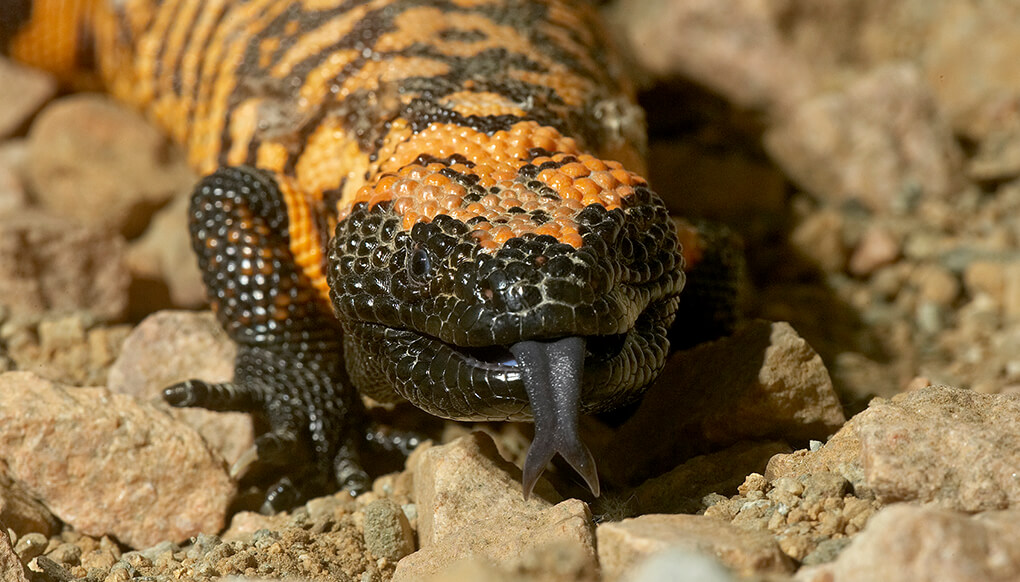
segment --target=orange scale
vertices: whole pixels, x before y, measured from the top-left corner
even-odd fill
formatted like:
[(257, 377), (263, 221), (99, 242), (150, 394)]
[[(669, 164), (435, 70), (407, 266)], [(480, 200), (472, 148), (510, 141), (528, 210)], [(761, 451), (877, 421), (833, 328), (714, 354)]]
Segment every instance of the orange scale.
[(416, 212), (409, 212), (403, 215), (402, 224), (402, 228), (405, 230), (410, 230), (414, 224), (418, 222), (419, 216)]
[(623, 164), (617, 161), (613, 160), (604, 160), (608, 170), (612, 171), (613, 170), (624, 169)]
[(488, 231), (494, 227), (490, 222), (483, 221), (476, 224), (473, 232)]
[(417, 198), (421, 200), (433, 200), (443, 192), (442, 188), (432, 185), (422, 185), (417, 192)]
[(490, 238), (485, 238), (478, 241), (479, 246), (484, 250), (489, 251), (493, 251), (502, 246)]
[(491, 175), (494, 180), (498, 182), (510, 182), (517, 176), (517, 172), (509, 167), (504, 166), (494, 170)]
[(475, 202), (468, 205), (465, 209), (468, 212), (473, 216), (481, 216), (485, 209), (479, 202)]
[(493, 229), (488, 233), (496, 243), (501, 246), (506, 243), (509, 239), (514, 238), (514, 234), (511, 229), (504, 226), (500, 226)]
[(556, 172), (547, 181), (546, 179), (547, 184), (559, 192), (563, 195), (563, 192), (569, 189), (572, 189), (572, 180), (569, 176)]
[(425, 200), (420, 206), (419, 211), (422, 216), (430, 220), (438, 214), (439, 206), (434, 200)]
[(378, 193), (369, 198), (368, 202), (369, 208), (373, 208), (380, 203), (391, 199), (391, 195), (387, 192), (382, 193)]
[(622, 199), (631, 196), (634, 192), (634, 188), (630, 186), (621, 186), (616, 189), (612, 191), (615, 195)]
[(623, 169), (614, 169), (609, 172), (621, 183), (625, 183), (628, 187), (633, 181), (633, 174)]
[(440, 208), (448, 213), (452, 210), (459, 208), (463, 198), (461, 195), (455, 195), (447, 194), (438, 199), (437, 201)]
[(407, 179), (404, 179), (397, 182), (392, 188), (392, 192), (397, 196), (413, 196), (420, 186), (420, 183), (416, 181)]
[(392, 206), (393, 211), (399, 215), (405, 215), (413, 208), (414, 200), (409, 197), (402, 197), (394, 199)]
[(554, 222), (547, 222), (534, 230), (535, 235), (549, 235), (558, 238), (560, 234), (561, 230), (560, 226)]
[(579, 191), (586, 198), (590, 196), (598, 196), (603, 190), (592, 180), (586, 177), (582, 177), (574, 180), (573, 187)]
[(568, 186), (568, 187), (560, 189), (559, 193), (562, 199), (570, 200), (584, 203), (583, 202), (585, 197), (583, 193), (579, 190), (572, 186)]
[(590, 174), (590, 170), (582, 164), (578, 162), (574, 162), (565, 165), (560, 168), (561, 172), (575, 179), (585, 177)]
[(520, 200), (508, 192), (500, 201), (500, 207), (504, 209), (508, 209), (520, 205)]
[(508, 148), (508, 152), (511, 158), (515, 160), (525, 160), (528, 156), (528, 150), (529, 148), (525, 145), (516, 145)]
[(610, 172), (595, 172), (590, 175), (590, 177), (597, 185), (606, 190), (611, 190), (616, 188), (620, 184)]
[(480, 199), (479, 202), (484, 208), (498, 208), (500, 199), (497, 195), (493, 194), (487, 194)]
[(588, 155), (579, 156), (579, 161), (592, 172), (599, 172), (607, 170), (605, 163), (598, 158)]
[(401, 179), (397, 176), (392, 174), (387, 174), (380, 178), (376, 183), (375, 187), (376, 191), (386, 190), (390, 189), (393, 185)]
[(572, 232), (565, 233), (558, 237), (560, 241), (570, 245), (575, 248), (579, 248), (583, 245), (583, 240), (581, 236), (578, 232), (574, 231)]

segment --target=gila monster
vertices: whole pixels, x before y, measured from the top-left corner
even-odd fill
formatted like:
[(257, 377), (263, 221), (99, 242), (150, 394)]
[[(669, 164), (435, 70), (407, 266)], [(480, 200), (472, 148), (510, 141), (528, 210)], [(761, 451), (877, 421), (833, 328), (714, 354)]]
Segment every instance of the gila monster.
[(572, 0), (1, 0), (0, 42), (9, 55), (74, 82), (90, 69), (113, 96), (144, 111), (182, 147), (202, 178), (191, 196), (190, 231), (213, 311), (239, 349), (234, 380), (220, 385), (194, 380), (169, 387), (163, 395), (173, 405), (263, 413), (270, 424), (246, 459), (278, 467), (281, 477), (266, 496), (266, 510), (284, 508), (305, 491), (345, 487), (356, 493), (371, 487), (361, 461), (370, 432), (359, 393), (384, 402), (405, 400), (434, 415), (455, 420), (534, 420), (536, 432), (522, 471), (525, 497), (557, 452), (599, 493), (595, 460), (578, 435), (578, 414), (610, 410), (634, 401), (663, 368), (685, 274), (676, 225), (642, 176), (643, 115), (592, 6)]

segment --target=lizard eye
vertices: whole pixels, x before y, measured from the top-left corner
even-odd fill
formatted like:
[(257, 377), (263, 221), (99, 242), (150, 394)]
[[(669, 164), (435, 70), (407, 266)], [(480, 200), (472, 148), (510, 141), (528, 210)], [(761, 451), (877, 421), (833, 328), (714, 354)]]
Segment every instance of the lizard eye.
[(410, 255), (408, 267), (409, 273), (413, 279), (419, 282), (426, 282), (431, 275), (432, 269), (430, 256), (427, 250), (419, 247)]

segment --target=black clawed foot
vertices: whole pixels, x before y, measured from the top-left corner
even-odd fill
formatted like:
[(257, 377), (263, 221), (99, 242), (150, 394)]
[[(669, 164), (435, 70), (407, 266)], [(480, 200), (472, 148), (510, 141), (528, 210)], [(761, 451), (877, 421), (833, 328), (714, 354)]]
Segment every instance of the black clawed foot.
[(558, 453), (580, 474), (596, 497), (601, 493), (594, 457), (578, 436), (581, 376), (583, 369), (585, 350), (584, 339), (580, 337), (569, 337), (549, 342), (537, 341), (524, 341), (513, 345), (510, 349), (522, 370), (522, 376), (535, 420), (535, 436), (525, 461), (522, 484), (525, 498), (529, 497), (548, 462)]

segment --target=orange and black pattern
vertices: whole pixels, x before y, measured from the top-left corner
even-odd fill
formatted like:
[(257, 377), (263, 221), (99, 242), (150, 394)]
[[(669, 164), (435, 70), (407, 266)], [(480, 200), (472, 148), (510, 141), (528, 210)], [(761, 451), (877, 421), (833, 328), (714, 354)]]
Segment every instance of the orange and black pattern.
[(191, 231), (213, 308), (241, 349), (234, 382), (217, 386), (194, 380), (167, 390), (174, 404), (265, 412), (273, 428), (256, 443), (259, 462), (312, 467), (288, 470), (269, 505), (284, 506), (298, 481), (363, 489), (369, 484), (358, 457), (366, 450), (361, 402), (343, 380), (345, 373), (360, 391), (382, 401), (405, 399), (433, 414), (454, 419), (536, 420), (536, 436), (525, 470), (526, 493), (553, 454), (562, 454), (598, 492), (593, 461), (576, 434), (576, 414), (613, 408), (636, 399), (662, 368), (684, 274), (674, 225), (642, 177), (643, 118), (593, 9), (579, 0), (0, 0), (10, 17), (0, 29), (8, 53), (73, 80), (92, 64), (111, 94), (144, 110), (186, 149), (192, 165), (205, 177), (192, 195)]

